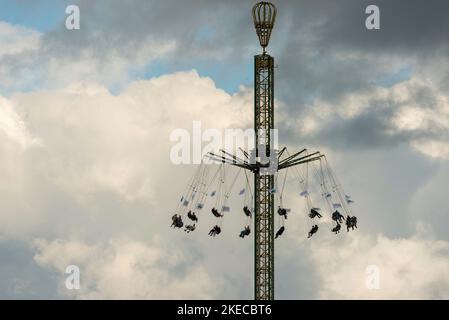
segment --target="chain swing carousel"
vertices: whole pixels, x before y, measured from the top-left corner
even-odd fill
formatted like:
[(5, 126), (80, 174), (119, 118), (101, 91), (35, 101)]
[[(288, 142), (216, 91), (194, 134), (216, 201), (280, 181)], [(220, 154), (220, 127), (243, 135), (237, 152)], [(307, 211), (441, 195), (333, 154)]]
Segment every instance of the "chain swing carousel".
[[(237, 211), (242, 215), (242, 230), (238, 236), (243, 239), (250, 235), (252, 225), (254, 208), (252, 206), (254, 201), (253, 188), (246, 170), (239, 167), (235, 168), (220, 158), (221, 163), (217, 165), (201, 163), (190, 180), (183, 193), (172, 217), (172, 228), (184, 230), (187, 234), (195, 231), (204, 209), (215, 219), (215, 223), (209, 231), (209, 235), (213, 237), (220, 235), (223, 227), (223, 220), (232, 212), (229, 202), (231, 196), (240, 197), (242, 205)], [(312, 237), (322, 225), (331, 222), (330, 230), (338, 235), (343, 224), (348, 232), (357, 228), (357, 219), (352, 213), (351, 207), (354, 202), (350, 196), (344, 193), (343, 189), (324, 155), (313, 154), (318, 160), (305, 163), (302, 167), (294, 166), (274, 175), (274, 187), (268, 192), (275, 196), (277, 217), (275, 238), (281, 237), (286, 228), (286, 223), (291, 210), (285, 206), (283, 198), (287, 180), (296, 182), (298, 187), (296, 194), (304, 200), (304, 210), (293, 210), (307, 215), (310, 222), (310, 230), (308, 234), (308, 238)], [(243, 173), (244, 186), (236, 187), (236, 182)], [(286, 159), (291, 157), (286, 147), (285, 149)], [(218, 160), (214, 154), (208, 154), (211, 159)], [(307, 150), (303, 150), (304, 157), (309, 157)], [(331, 219), (322, 219), (324, 214)]]
[[(250, 152), (240, 149), (241, 155), (237, 156), (222, 150), (217, 154), (212, 153), (205, 155), (210, 160), (216, 160), (217, 166), (201, 162), (180, 198), (171, 219), (171, 227), (190, 233), (196, 231), (202, 215), (209, 212), (215, 221), (209, 232), (210, 237), (218, 237), (223, 232), (223, 222), (233, 211), (229, 205), (231, 196), (242, 197), (242, 207), (234, 211), (241, 213), (242, 231), (237, 236), (244, 239), (253, 233), (254, 239), (254, 291), (256, 300), (274, 300), (274, 241), (286, 233), (288, 217), (294, 214), (306, 214), (310, 227), (307, 237), (311, 238), (327, 224), (328, 231), (338, 235), (345, 224), (347, 232), (357, 229), (357, 219), (352, 213), (351, 206), (354, 202), (351, 197), (344, 192), (326, 157), (318, 151), (310, 153), (306, 149), (290, 154), (285, 146), (279, 151), (274, 149), (274, 142), (270, 135), (274, 127), (274, 58), (268, 54), (266, 49), (276, 20), (277, 10), (273, 3), (262, 1), (253, 6), (252, 14), (255, 28), (263, 53), (254, 56), (254, 115), (255, 149)], [(297, 183), (297, 196), (303, 198), (305, 210), (287, 208), (283, 197), (288, 177)], [(271, 160), (267, 163), (261, 160), (266, 157), (277, 159), (277, 170), (269, 171)], [(242, 172), (245, 176), (243, 185), (235, 189), (238, 179)], [(252, 174), (252, 179), (248, 178), (248, 173)]]

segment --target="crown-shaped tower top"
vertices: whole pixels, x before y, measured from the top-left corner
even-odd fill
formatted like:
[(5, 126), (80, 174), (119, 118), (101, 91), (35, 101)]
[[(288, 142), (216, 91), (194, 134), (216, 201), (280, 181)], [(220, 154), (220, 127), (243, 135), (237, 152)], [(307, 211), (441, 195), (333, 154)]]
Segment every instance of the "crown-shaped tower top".
[(271, 3), (262, 1), (253, 6), (253, 11), (252, 9), (254, 23), (258, 37), (259, 37), (260, 44), (263, 48), (264, 52), (265, 52), (267, 46), (268, 46), (272, 30), (275, 22), (277, 10), (275, 6)]

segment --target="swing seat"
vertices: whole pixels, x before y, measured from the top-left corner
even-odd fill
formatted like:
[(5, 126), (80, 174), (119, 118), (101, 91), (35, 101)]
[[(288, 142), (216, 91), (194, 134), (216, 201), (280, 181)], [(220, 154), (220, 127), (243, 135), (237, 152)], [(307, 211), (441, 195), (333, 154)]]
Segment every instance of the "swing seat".
[(219, 213), (217, 209), (213, 208), (212, 209), (211, 211), (214, 216), (218, 218), (223, 217), (223, 215)]
[(336, 232), (334, 233), (338, 234), (341, 228), (341, 226), (338, 222), (337, 225), (338, 226), (335, 226), (332, 230), (332, 232)]
[(198, 222), (198, 219), (195, 213), (190, 211), (189, 211), (187, 215), (189, 219), (195, 222)]
[(244, 208), (243, 206), (243, 210), (245, 214), (247, 217), (251, 217), (252, 214), (250, 210), (246, 205)]
[(313, 218), (317, 217), (320, 218), (322, 217), (320, 213), (315, 209), (311, 209), (309, 216), (309, 217), (313, 219)]
[(284, 233), (285, 229), (285, 227), (283, 226), (276, 232), (275, 239), (276, 239)]

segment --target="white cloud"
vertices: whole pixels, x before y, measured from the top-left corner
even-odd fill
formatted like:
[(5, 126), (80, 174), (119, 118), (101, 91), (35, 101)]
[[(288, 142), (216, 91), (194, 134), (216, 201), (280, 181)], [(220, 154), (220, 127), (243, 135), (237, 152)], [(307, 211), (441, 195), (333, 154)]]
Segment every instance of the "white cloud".
[(41, 145), (41, 141), (36, 137), (31, 134), (24, 120), (17, 112), (17, 108), (7, 99), (0, 96), (0, 172), (2, 172), (0, 182), (0, 235), (7, 234), (11, 232), (16, 234), (28, 231), (30, 226), (36, 227), (38, 223), (40, 213), (34, 213), (28, 202), (23, 200), (26, 195), (25, 190), (29, 190), (30, 182), (33, 178), (26, 169), (28, 165), (27, 158), (36, 150), (40, 149)]
[[(424, 238), (419, 235), (405, 239), (391, 239), (381, 235), (374, 239), (368, 235), (350, 235), (345, 241), (315, 245), (312, 248), (312, 259), (319, 273), (322, 282), (318, 297), (322, 299), (447, 299), (449, 295), (447, 288), (449, 287), (449, 242)], [(367, 266), (376, 266), (379, 271), (379, 289), (370, 290), (366, 283), (370, 280), (367, 270)]]
[(39, 145), (39, 140), (31, 136), (28, 131), (24, 122), (14, 109), (13, 105), (4, 97), (0, 96), (0, 133), (4, 135), (8, 141), (4, 141), (5, 143), (12, 142), (24, 149), (34, 145)]
[[(82, 291), (67, 293), (61, 280), (61, 294), (75, 294), (75, 298), (206, 298), (223, 297), (223, 292), (236, 293), (220, 283), (225, 278), (209, 274), (207, 264), (196, 264), (185, 269), (178, 278), (177, 272), (189, 258), (178, 248), (168, 247), (158, 241), (154, 243), (132, 240), (134, 234), (125, 226), (132, 214), (107, 215), (107, 226), (102, 225), (97, 212), (90, 207), (104, 206), (96, 200), (104, 192), (111, 192), (116, 203), (143, 203), (152, 210), (147, 217), (135, 217), (134, 223), (144, 224), (142, 218), (149, 219), (147, 234), (158, 234), (164, 239), (170, 236), (159, 233), (160, 222), (166, 223), (174, 193), (164, 194), (167, 190), (174, 191), (170, 177), (177, 176), (168, 158), (170, 143), (168, 139), (170, 131), (180, 126), (190, 130), (193, 120), (202, 120), (203, 128), (243, 126), (251, 121), (251, 92), (244, 89), (234, 96), (216, 88), (212, 80), (201, 77), (194, 71), (173, 74), (131, 84), (121, 94), (113, 95), (104, 87), (94, 83), (75, 83), (61, 90), (16, 94), (10, 100), (2, 99), (12, 123), (4, 126), (16, 142), (40, 139), (39, 152), (23, 152), (14, 161), (20, 168), (0, 183), (1, 188), (6, 191), (15, 179), (22, 183), (15, 183), (16, 192), (2, 202), (2, 233), (24, 237), (28, 234), (48, 239), (48, 231), (66, 240), (36, 241), (37, 252), (35, 260), (40, 266), (54, 270), (63, 276), (65, 266), (78, 263), (82, 271)], [(332, 242), (312, 244), (312, 265), (323, 284), (319, 292), (319, 298), (441, 298), (449, 285), (445, 267), (448, 263), (446, 242), (414, 238), (402, 239), (355, 237), (351, 236), (340, 248)], [(368, 291), (365, 285), (365, 267), (373, 264), (379, 266), (381, 273), (381, 291)], [(117, 223), (129, 238), (106, 242), (100, 238), (103, 229), (111, 229)], [(58, 200), (62, 197), (72, 199), (70, 211), (59, 210)], [(290, 226), (290, 232), (304, 234), (307, 230)], [(81, 240), (87, 236), (92, 242)], [(432, 272), (421, 272), (431, 268)]]
[(21, 26), (17, 26), (1, 21), (0, 22), (0, 59), (8, 55), (14, 55), (29, 51), (33, 51), (38, 49), (41, 43), (42, 34), (34, 30)]
[[(193, 264), (178, 274), (192, 252), (170, 247), (158, 241), (136, 241), (158, 234), (164, 243), (172, 239), (178, 244), (186, 239), (163, 232), (178, 191), (185, 185), (190, 168), (177, 168), (169, 163), (169, 132), (178, 127), (190, 129), (192, 120), (201, 120), (204, 128), (244, 127), (251, 122), (253, 95), (245, 88), (235, 95), (230, 95), (216, 87), (213, 81), (194, 72), (184, 72), (132, 83), (115, 96), (108, 88), (123, 88), (134, 72), (141, 75), (150, 63), (178, 51), (184, 60), (196, 62), (196, 58), (225, 58), (232, 49), (211, 43), (207, 47), (192, 41), (193, 51), (180, 46), (177, 40), (155, 40), (150, 33), (131, 41), (123, 41), (145, 24), (116, 33), (115, 29), (87, 34), (55, 32), (44, 37), (36, 31), (0, 22), (0, 89), (9, 92), (47, 88), (46, 91), (12, 94), (10, 99), (0, 98), (0, 172), (0, 238), (62, 238), (66, 240), (37, 241), (35, 262), (62, 275), (67, 264), (76, 263), (82, 267), (82, 291), (74, 293), (77, 298), (206, 298), (234, 296), (239, 285), (250, 279), (251, 268), (243, 262), (251, 260), (250, 245), (241, 245), (233, 228), (244, 219), (228, 221), (221, 242), (205, 241), (204, 226), (189, 239), (208, 255), (209, 263)], [(315, 241), (312, 245), (314, 270), (323, 282), (319, 297), (326, 298), (435, 298), (447, 297), (447, 242), (415, 237), (408, 239), (373, 238), (352, 235), (343, 243)], [(318, 96), (302, 119), (286, 118), (307, 135), (313, 135), (332, 125), (362, 116), (381, 105), (393, 114), (388, 123), (391, 135), (405, 135), (434, 129), (436, 124), (441, 129), (449, 128), (446, 94), (423, 76), (390, 87), (351, 92), (334, 104)], [(363, 59), (345, 50), (336, 56), (337, 65), (369, 60), (379, 73), (389, 73), (411, 59), (402, 55), (372, 58), (373, 53)], [(449, 144), (435, 136), (427, 138), (413, 138), (410, 142), (413, 147), (431, 157), (449, 159)], [(369, 263), (379, 265), (381, 272), (381, 290), (367, 292), (364, 270)], [(303, 61), (322, 63), (327, 56), (318, 55), (314, 42), (310, 40)], [(375, 171), (380, 179), (392, 174), (367, 162), (361, 155), (356, 167)], [(365, 197), (376, 203), (381, 196), (369, 194), (370, 178), (363, 174), (359, 181)], [(306, 217), (295, 225), (289, 216), (288, 234), (306, 234)], [(428, 105), (422, 105), (420, 89), (427, 89), (436, 100)], [(439, 62), (432, 66), (443, 82), (448, 74)], [(308, 82), (321, 73), (312, 62)], [(428, 193), (436, 194), (433, 189), (422, 194), (420, 206), (427, 206)], [(439, 225), (445, 217), (422, 211), (437, 218), (432, 222)], [(325, 62), (325, 81), (334, 81)], [(230, 289), (220, 284), (223, 278), (236, 287)], [(288, 281), (291, 275), (280, 275), (280, 281)], [(377, 226), (388, 226), (389, 221), (379, 221)], [(444, 190), (447, 181), (441, 181), (439, 191)], [(445, 207), (443, 191), (439, 207)], [(170, 59), (168, 63), (178, 66), (179, 61)], [(124, 234), (131, 239), (124, 240), (117, 236)], [(408, 211), (397, 216), (408, 218)], [(62, 286), (60, 294), (68, 294)]]
[(413, 141), (412, 146), (424, 154), (430, 157), (440, 159), (444, 159), (449, 160), (449, 143), (446, 141), (442, 141), (431, 139), (420, 139), (422, 140)]
[[(174, 188), (170, 186), (169, 172), (179, 169), (170, 162), (170, 147), (175, 144), (168, 139), (171, 131), (180, 127), (192, 131), (192, 120), (201, 120), (203, 129), (214, 128), (221, 130), (227, 127), (240, 127), (249, 122), (251, 110), (250, 104), (251, 92), (244, 90), (234, 95), (230, 95), (215, 86), (214, 82), (208, 78), (201, 77), (194, 71), (171, 74), (148, 80), (135, 82), (118, 95), (112, 95), (104, 86), (88, 83), (75, 83), (61, 90), (15, 94), (12, 98), (0, 100), (3, 116), (0, 120), (1, 129), (12, 139), (20, 145), (27, 145), (34, 141), (40, 141), (39, 148), (17, 154), (7, 150), (0, 163), (13, 163), (15, 170), (9, 170), (9, 178), (4, 177), (0, 183), (0, 189), (5, 190), (0, 230), (26, 238), (30, 231), (38, 232), (39, 228), (49, 229), (60, 234), (67, 226), (63, 226), (64, 216), (75, 224), (86, 218), (99, 195), (109, 193), (118, 201), (132, 204), (144, 202), (148, 205), (157, 205), (168, 196), (163, 193)], [(55, 194), (65, 201), (71, 201), (67, 210), (53, 209), (56, 204)], [(0, 147), (6, 148), (9, 140), (0, 139)], [(119, 221), (127, 217), (116, 217)]]
[[(113, 240), (108, 243), (91, 245), (81, 242), (56, 240), (52, 242), (37, 240), (36, 245), (37, 253), (34, 260), (42, 267), (56, 269), (61, 276), (60, 294), (81, 299), (213, 299), (220, 291), (220, 285), (207, 270), (199, 264), (191, 263), (185, 272), (178, 268), (189, 258), (177, 248), (168, 248), (160, 242), (147, 244), (139, 241), (121, 240)], [(77, 265), (80, 269), (80, 290), (69, 291), (64, 286), (64, 273), (68, 265)]]
[[(313, 136), (341, 121), (356, 121), (358, 117), (366, 116), (374, 121), (379, 119), (385, 127), (378, 127), (378, 132), (385, 135), (385, 139), (393, 139), (397, 136), (402, 136), (418, 151), (433, 158), (449, 159), (449, 144), (446, 139), (449, 134), (449, 104), (447, 95), (431, 82), (415, 77), (388, 88), (377, 87), (365, 90), (348, 93), (336, 103), (317, 98), (311, 105), (307, 106), (305, 116), (299, 120), (287, 119), (291, 126), (300, 127), (300, 134)], [(385, 113), (384, 120), (380, 109)]]
[[(11, 92), (27, 90), (31, 88), (62, 88), (78, 81), (85, 81), (103, 83), (112, 87), (121, 87), (129, 82), (133, 73), (160, 58), (172, 52), (177, 48), (176, 40), (158, 40), (148, 36), (145, 40), (128, 45), (128, 50), (119, 50), (108, 46), (104, 39), (107, 35), (97, 32), (87, 35), (63, 30), (64, 33), (57, 33), (43, 35), (35, 30), (0, 21), (0, 77), (2, 81), (0, 85), (0, 91)], [(103, 44), (105, 48), (98, 45)]]
[(68, 53), (62, 53), (58, 56), (45, 62), (44, 66), (45, 70), (44, 78), (50, 87), (61, 88), (77, 81), (87, 81), (97, 83), (103, 83), (109, 86), (121, 87), (129, 82), (132, 75), (133, 70), (137, 70), (173, 51), (176, 47), (175, 41), (157, 41), (149, 39), (138, 46), (129, 49), (132, 54), (125, 54), (122, 52), (113, 51), (104, 56), (99, 57), (95, 47), (81, 47), (77, 48), (78, 52), (76, 56)]
[[(13, 163), (15, 170), (7, 170), (0, 183), (0, 236), (10, 239), (30, 240), (36, 238), (51, 239), (60, 238), (64, 240), (48, 241), (42, 240), (35, 242), (38, 253), (35, 260), (41, 266), (62, 274), (67, 263), (74, 260), (82, 267), (85, 290), (78, 292), (77, 298), (204, 298), (223, 297), (224, 288), (218, 285), (223, 278), (213, 279), (205, 265), (193, 260), (187, 265), (192, 253), (163, 245), (172, 236), (169, 232), (169, 218), (172, 213), (175, 193), (182, 191), (192, 168), (188, 166), (177, 167), (170, 163), (169, 152), (172, 144), (169, 140), (170, 131), (180, 127), (191, 131), (193, 120), (201, 120), (203, 129), (212, 128), (241, 127), (250, 121), (252, 93), (245, 89), (233, 96), (217, 88), (211, 79), (199, 76), (195, 71), (178, 73), (132, 83), (121, 94), (113, 95), (103, 86), (93, 83), (74, 83), (60, 90), (20, 93), (2, 101), (8, 116), (4, 126), (12, 138), (0, 139), (0, 147), (5, 147), (11, 139), (22, 149), (20, 142), (37, 139), (40, 143), (37, 148), (28, 148), (16, 155), (8, 150), (0, 160), (0, 164)], [(156, 235), (163, 239), (157, 244), (133, 239), (147, 239)], [(117, 239), (121, 235), (130, 240), (115, 240), (109, 243), (107, 239)], [(63, 286), (60, 294), (67, 294)], [(161, 226), (167, 231), (161, 233)]]

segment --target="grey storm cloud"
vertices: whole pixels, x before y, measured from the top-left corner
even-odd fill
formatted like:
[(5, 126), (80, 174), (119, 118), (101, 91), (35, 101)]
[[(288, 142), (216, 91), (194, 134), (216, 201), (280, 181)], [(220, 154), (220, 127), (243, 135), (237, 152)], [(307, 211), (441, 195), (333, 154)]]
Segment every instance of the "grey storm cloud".
[(58, 27), (44, 36), (45, 49), (48, 53), (75, 57), (85, 49), (91, 50), (95, 58), (107, 57), (113, 53), (125, 58), (135, 59), (135, 55), (144, 47), (154, 41), (176, 41), (177, 49), (165, 57), (171, 63), (187, 62), (203, 53), (212, 52), (214, 58), (226, 52), (231, 48), (235, 59), (235, 54), (239, 55), (243, 48), (251, 45), (250, 37), (251, 33), (239, 27), (246, 25), (251, 21), (247, 6), (244, 2), (238, 1), (215, 2), (211, 1), (140, 1), (136, 0), (118, 1), (67, 1), (67, 4), (75, 4), (79, 6), (82, 18), (82, 28), (76, 32), (71, 32), (60, 27), (65, 23), (63, 18)]
[[(364, 28), (365, 15), (364, 9), (370, 1), (346, 1), (345, 5), (332, 1), (284, 1), (278, 3), (279, 11), (278, 19), (272, 39), (272, 52), (276, 57), (282, 71), (279, 81), (279, 97), (291, 103), (300, 103), (317, 95), (332, 98), (354, 90), (370, 87), (373, 78), (380, 73), (388, 73), (388, 66), (379, 66), (378, 56), (404, 55), (408, 57), (433, 52), (439, 47), (447, 47), (446, 32), (448, 28), (444, 13), (448, 5), (446, 1), (379, 1), (375, 3), (381, 8), (381, 30), (370, 32)], [(89, 50), (92, 57), (107, 62), (108, 56), (115, 55), (133, 60), (145, 45), (160, 40), (166, 41), (175, 40), (177, 44), (176, 49), (163, 57), (167, 64), (184, 67), (192, 60), (218, 59), (218, 63), (243, 65), (248, 62), (248, 54), (257, 52), (257, 41), (252, 25), (250, 10), (254, 1), (141, 1), (137, 0), (96, 2), (79, 0), (72, 2), (80, 6), (82, 17), (82, 29), (76, 32), (71, 32), (63, 28), (64, 16), (54, 30), (44, 34), (42, 49), (43, 58), (60, 57), (69, 60), (74, 57), (79, 57), (84, 50)], [(343, 54), (343, 59), (335, 58), (335, 52)]]
[[(376, 69), (385, 69), (379, 63), (378, 56), (391, 57), (397, 55), (405, 59), (432, 53), (440, 47), (447, 48), (447, 39), (446, 35), (449, 28), (445, 13), (449, 4), (445, 1), (377, 1), (381, 14), (381, 30), (369, 31), (363, 26), (367, 17), (364, 13), (366, 6), (373, 3), (369, 1), (346, 1), (344, 6), (336, 2), (323, 1), (307, 2), (289, 3), (289, 15), (293, 17), (289, 31), (290, 40), (287, 47), (279, 57), (288, 68), (290, 76), (286, 78), (285, 85), (294, 77), (308, 81), (309, 85), (308, 92), (316, 90), (325, 95), (327, 90), (320, 90), (320, 88), (328, 89), (332, 92), (351, 90), (368, 85), (376, 73)], [(344, 56), (343, 64), (333, 64), (332, 56), (336, 51)], [(313, 51), (312, 59), (304, 58), (304, 50)], [(310, 80), (308, 70), (315, 71), (317, 67), (319, 72), (314, 72), (314, 76)], [(337, 86), (337, 91), (325, 86)], [(301, 34), (307, 30), (307, 37)], [(304, 49), (305, 45), (312, 48)], [(285, 91), (290, 90), (289, 86)]]
[[(437, 123), (433, 120), (429, 121), (428, 126), (411, 130), (394, 132), (394, 127), (390, 121), (395, 116), (396, 109), (392, 108), (388, 101), (372, 102), (372, 107), (367, 111), (351, 119), (346, 119), (336, 116), (331, 120), (316, 134), (304, 137), (304, 142), (309, 145), (320, 144), (330, 147), (343, 149), (346, 148), (362, 150), (368, 148), (394, 147), (403, 144), (407, 144), (413, 141), (420, 140), (435, 139), (439, 141), (448, 141), (449, 137), (449, 129), (446, 124)], [(287, 131), (285, 135), (291, 144), (294, 139), (294, 128)], [(433, 109), (427, 105), (424, 109)]]
[[(274, 55), (279, 66), (277, 70), (277, 98), (285, 102), (285, 112), (290, 116), (300, 117), (306, 104), (317, 98), (336, 103), (348, 94), (375, 88), (381, 78), (394, 77), (401, 68), (420, 68), (430, 60), (443, 61), (449, 52), (447, 34), (449, 23), (445, 17), (449, 4), (445, 1), (377, 1), (381, 14), (381, 30), (369, 31), (364, 27), (366, 17), (365, 8), (372, 2), (350, 0), (343, 4), (333, 1), (284, 1), (277, 3), (279, 12), (269, 51)], [(107, 74), (116, 66), (117, 58), (129, 62), (120, 73), (126, 74), (134, 63), (147, 68), (149, 73), (155, 68), (154, 61), (165, 66), (170, 66), (170, 70), (194, 68), (203, 62), (219, 65), (238, 66), (231, 71), (246, 70), (245, 65), (251, 62), (251, 54), (258, 53), (257, 39), (253, 30), (250, 11), (253, 1), (141, 1), (137, 0), (96, 2), (79, 0), (72, 3), (79, 5), (82, 17), (82, 28), (77, 32), (71, 32), (62, 27), (64, 21), (63, 16), (57, 28), (43, 35), (42, 49), (37, 53), (42, 61), (50, 61), (56, 57), (68, 65), (86, 55), (85, 59), (97, 61), (97, 67), (80, 73), (80, 77), (96, 79), (97, 74)], [(383, 130), (389, 128), (385, 121), (390, 111), (379, 111), (378, 105), (373, 105), (365, 114), (346, 122), (337, 121), (328, 128), (332, 141), (342, 145), (362, 127), (366, 129), (346, 146), (372, 146), (402, 142), (415, 139), (418, 133), (401, 133), (391, 140)], [(159, 46), (171, 41), (175, 44), (164, 55), (151, 58), (151, 46)], [(8, 58), (15, 74), (25, 74), (23, 62), (30, 59), (20, 59)], [(432, 104), (432, 94), (417, 96), (424, 107)], [(449, 79), (443, 79), (437, 86), (449, 86)], [(65, 72), (76, 71), (79, 67), (75, 64)], [(44, 74), (45, 70), (34, 66), (36, 73)], [(436, 128), (434, 133), (425, 133), (437, 137), (441, 131)], [(426, 68), (422, 75), (431, 76)]]

